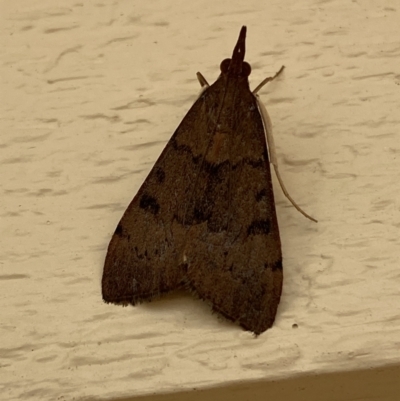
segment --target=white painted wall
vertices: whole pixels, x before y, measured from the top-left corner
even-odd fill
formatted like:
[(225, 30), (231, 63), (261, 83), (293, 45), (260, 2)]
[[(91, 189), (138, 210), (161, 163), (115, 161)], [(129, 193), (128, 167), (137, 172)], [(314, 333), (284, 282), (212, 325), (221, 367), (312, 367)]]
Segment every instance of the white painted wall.
[[(26, 2), (1, 0), (1, 96), (0, 187), (1, 235), (0, 258), (0, 383), (3, 400), (51, 400), (108, 399), (186, 391), (182, 399), (238, 399), (333, 400), (398, 400), (400, 369), (400, 275), (399, 271), (400, 185), (400, 69), (399, 3), (392, 1), (205, 1), (67, 1), (33, 0)], [(261, 95), (273, 120), (281, 173), (291, 194), (306, 211), (319, 220), (317, 225), (305, 219), (287, 201), (276, 184), (275, 192), (284, 256), (284, 291), (275, 326), (257, 338), (210, 313), (208, 305), (179, 293), (148, 305), (124, 308), (101, 302), (100, 282), (106, 249), (117, 222), (168, 140), (198, 94), (199, 86), (194, 73), (201, 71), (211, 83), (218, 77), (220, 60), (230, 56), (241, 26), (248, 25), (247, 59), (253, 66), (252, 87), (285, 65), (283, 76), (262, 90)]]

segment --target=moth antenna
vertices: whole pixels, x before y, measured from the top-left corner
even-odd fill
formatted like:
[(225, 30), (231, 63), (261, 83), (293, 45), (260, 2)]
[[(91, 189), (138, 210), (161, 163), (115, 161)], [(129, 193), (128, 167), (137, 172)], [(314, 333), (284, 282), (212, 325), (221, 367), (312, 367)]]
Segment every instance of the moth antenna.
[(283, 70), (285, 66), (282, 66), (280, 70), (272, 77), (269, 77), (263, 80), (256, 88), (253, 92), (257, 100), (257, 102), (262, 118), (265, 130), (269, 156), (270, 162), (274, 167), (275, 173), (284, 194), (291, 203), (299, 212), (312, 221), (317, 222), (317, 220), (312, 217), (302, 210), (293, 199), (290, 195), (286, 189), (279, 171), (275, 145), (272, 130), (272, 124), (270, 118), (266, 109), (264, 105), (259, 98), (257, 92), (267, 83), (271, 81), (277, 77)]

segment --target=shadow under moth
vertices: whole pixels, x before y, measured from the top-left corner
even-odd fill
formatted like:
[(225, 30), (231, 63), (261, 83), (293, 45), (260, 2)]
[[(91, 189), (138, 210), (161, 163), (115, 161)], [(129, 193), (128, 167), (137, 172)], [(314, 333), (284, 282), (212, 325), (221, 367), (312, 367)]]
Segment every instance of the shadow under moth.
[(244, 61), (246, 30), (245, 25), (241, 31), (231, 59), (222, 60), (221, 74), (214, 84), (210, 85), (199, 72), (198, 78), (203, 88), (202, 93), (183, 119), (119, 222), (108, 247), (102, 280), (102, 294), (105, 302), (134, 305), (179, 288), (187, 289), (212, 305), (213, 310), (258, 335), (273, 325), (280, 299), (283, 279), (281, 246), (270, 171), (271, 146), (266, 144), (269, 120), (264, 117), (255, 92), (274, 77), (265, 79), (253, 93), (249, 88), (250, 65)]

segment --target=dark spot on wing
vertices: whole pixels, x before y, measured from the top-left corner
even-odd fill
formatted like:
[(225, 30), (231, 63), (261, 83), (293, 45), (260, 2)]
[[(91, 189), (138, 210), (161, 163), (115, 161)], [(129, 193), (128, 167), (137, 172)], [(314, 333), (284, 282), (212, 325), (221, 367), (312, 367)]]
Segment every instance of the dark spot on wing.
[(267, 191), (265, 188), (263, 189), (256, 194), (255, 198), (257, 202), (259, 202), (264, 199), (267, 195)]
[(155, 198), (147, 194), (143, 194), (140, 200), (139, 207), (155, 215), (159, 212), (160, 206)]
[(278, 270), (282, 270), (283, 268), (282, 264), (282, 260), (279, 260), (274, 263), (276, 264), (274, 264), (272, 269), (274, 270), (272, 271)]
[(116, 228), (115, 233), (116, 235), (121, 236), (122, 236), (123, 232), (123, 229), (121, 223), (119, 223)]
[(130, 234), (124, 229), (122, 223), (121, 225), (121, 222), (117, 225), (114, 236), (115, 235), (116, 235), (122, 238), (128, 238), (126, 239), (130, 240)]
[(281, 271), (283, 268), (282, 264), (282, 260), (278, 260), (271, 265), (265, 264), (265, 268), (271, 268), (273, 272), (274, 271), (279, 270)]
[(163, 183), (165, 179), (165, 171), (160, 167), (156, 167), (156, 168), (155, 172), (158, 183)]
[(270, 221), (266, 219), (264, 220), (254, 220), (248, 228), (247, 232), (249, 236), (250, 235), (264, 234), (265, 235), (270, 233)]

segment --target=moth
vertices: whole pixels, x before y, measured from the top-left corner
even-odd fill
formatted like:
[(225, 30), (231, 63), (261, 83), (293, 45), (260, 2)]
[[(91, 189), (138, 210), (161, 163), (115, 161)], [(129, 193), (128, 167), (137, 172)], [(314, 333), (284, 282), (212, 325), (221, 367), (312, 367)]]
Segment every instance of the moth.
[(243, 25), (231, 58), (223, 60), (220, 66), (221, 72), (215, 83), (209, 86), (201, 74), (197, 74), (204, 90), (179, 125), (117, 226), (108, 248), (102, 280), (102, 294), (105, 302), (134, 305), (155, 298), (179, 288), (187, 289), (211, 304), (213, 310), (258, 335), (273, 325), (281, 295), (283, 278), (281, 245), (271, 178), (269, 155), (265, 137), (265, 128), (256, 96), (249, 88), (250, 65), (244, 61), (245, 51), (246, 27)]

